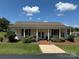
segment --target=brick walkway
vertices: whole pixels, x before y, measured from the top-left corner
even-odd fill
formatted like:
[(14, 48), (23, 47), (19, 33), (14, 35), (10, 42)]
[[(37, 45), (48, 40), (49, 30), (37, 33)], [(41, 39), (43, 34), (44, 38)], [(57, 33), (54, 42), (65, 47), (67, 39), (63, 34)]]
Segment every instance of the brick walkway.
[(46, 40), (41, 40), (37, 42), (39, 43), (38, 44), (44, 45), (48, 45), (50, 43)]

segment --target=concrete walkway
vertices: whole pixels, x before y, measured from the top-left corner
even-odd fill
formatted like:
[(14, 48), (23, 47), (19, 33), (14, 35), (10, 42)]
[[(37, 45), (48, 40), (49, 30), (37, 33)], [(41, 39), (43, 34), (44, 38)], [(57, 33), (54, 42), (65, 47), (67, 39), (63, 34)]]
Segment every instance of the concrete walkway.
[(53, 45), (39, 45), (40, 48), (43, 53), (67, 53), (65, 51), (55, 45), (51, 44)]

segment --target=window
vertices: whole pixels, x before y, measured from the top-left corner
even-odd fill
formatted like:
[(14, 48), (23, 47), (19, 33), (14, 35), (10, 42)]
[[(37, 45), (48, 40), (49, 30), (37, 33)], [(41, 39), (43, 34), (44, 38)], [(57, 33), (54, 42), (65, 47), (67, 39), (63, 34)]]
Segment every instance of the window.
[(31, 35), (31, 30), (29, 28), (29, 35)]
[(39, 31), (38, 33), (39, 35), (37, 36), (41, 37), (41, 33)]
[(25, 31), (25, 35), (29, 35), (30, 37), (31, 30), (30, 29), (26, 29)]
[(57, 29), (52, 29), (52, 35), (59, 35), (59, 30)]
[(67, 29), (67, 34), (70, 35), (70, 29)]
[(62, 37), (64, 37), (64, 33), (62, 31), (61, 36)]
[[(25, 35), (30, 35), (31, 31), (30, 29), (25, 29)], [(24, 34), (24, 29), (22, 29), (21, 31), (22, 33), (22, 37)]]
[(22, 31), (21, 30), (22, 33), (22, 37), (24, 33), (24, 32), (23, 28)]
[(42, 38), (44, 38), (44, 32), (42, 32)]
[(28, 35), (28, 29), (25, 30), (25, 35)]

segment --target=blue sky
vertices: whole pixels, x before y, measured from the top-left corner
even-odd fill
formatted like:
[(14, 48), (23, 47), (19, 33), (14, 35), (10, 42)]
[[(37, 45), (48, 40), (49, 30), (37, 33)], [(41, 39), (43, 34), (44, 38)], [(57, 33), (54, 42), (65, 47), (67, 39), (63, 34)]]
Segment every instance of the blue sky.
[(17, 21), (35, 21), (40, 22), (38, 21), (45, 22), (61, 22), (68, 25), (74, 26), (78, 27), (76, 26), (79, 26), (79, 0), (0, 0), (0, 17), (4, 17), (8, 19), (10, 21), (12, 22), (10, 23), (15, 23)]

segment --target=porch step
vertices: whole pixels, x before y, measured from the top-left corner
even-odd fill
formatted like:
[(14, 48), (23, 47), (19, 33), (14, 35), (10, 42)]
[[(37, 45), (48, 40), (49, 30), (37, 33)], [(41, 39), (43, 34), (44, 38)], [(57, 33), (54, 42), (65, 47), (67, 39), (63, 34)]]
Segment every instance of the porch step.
[(38, 41), (38, 44), (48, 45), (50, 43), (46, 40), (42, 40)]

